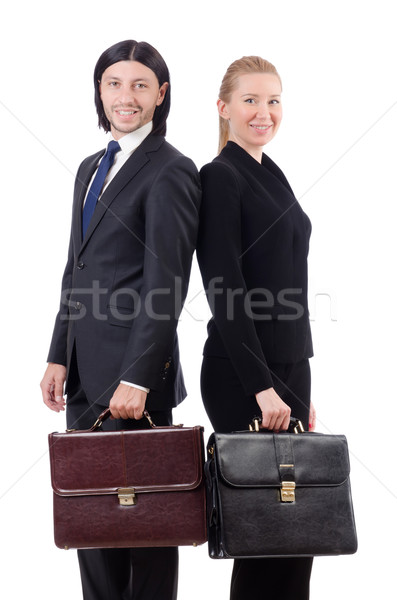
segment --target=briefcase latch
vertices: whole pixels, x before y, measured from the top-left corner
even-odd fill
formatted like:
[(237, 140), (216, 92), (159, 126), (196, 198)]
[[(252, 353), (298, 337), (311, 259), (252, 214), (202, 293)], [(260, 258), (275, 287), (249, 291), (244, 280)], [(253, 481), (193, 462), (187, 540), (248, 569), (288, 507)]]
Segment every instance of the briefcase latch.
[(122, 488), (118, 489), (118, 494), (119, 504), (123, 506), (132, 506), (136, 504), (136, 500), (135, 489), (133, 488)]
[(295, 500), (295, 489), (296, 485), (295, 482), (291, 481), (283, 481), (282, 483), (281, 494), (281, 502), (294, 502)]

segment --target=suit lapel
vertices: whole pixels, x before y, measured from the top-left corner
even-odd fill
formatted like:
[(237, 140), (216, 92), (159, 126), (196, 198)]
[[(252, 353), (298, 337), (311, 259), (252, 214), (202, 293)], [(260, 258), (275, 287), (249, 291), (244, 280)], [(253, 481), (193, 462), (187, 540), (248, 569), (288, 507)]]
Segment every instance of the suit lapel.
[[(120, 192), (142, 168), (150, 159), (149, 152), (157, 151), (164, 141), (163, 137), (148, 136), (142, 143), (133, 153), (110, 183), (102, 195), (97, 204), (92, 218), (90, 222), (80, 250), (80, 253), (85, 247), (101, 220), (113, 201)], [(80, 209), (80, 232), (81, 230), (81, 207)], [(84, 189), (87, 190), (87, 183)]]
[(74, 212), (72, 220), (73, 226), (73, 237), (79, 249), (82, 243), (82, 210), (84, 199), (86, 195), (89, 183), (97, 167), (99, 161), (105, 152), (105, 150), (103, 150), (93, 155), (86, 160), (80, 169), (75, 184), (75, 193)]

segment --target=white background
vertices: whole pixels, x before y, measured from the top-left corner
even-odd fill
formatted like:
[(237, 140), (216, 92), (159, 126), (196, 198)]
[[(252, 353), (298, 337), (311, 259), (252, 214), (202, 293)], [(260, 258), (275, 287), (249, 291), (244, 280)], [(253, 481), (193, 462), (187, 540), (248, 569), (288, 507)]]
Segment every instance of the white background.
[[(59, 299), (59, 286), (67, 249), (74, 175), (81, 160), (105, 145), (103, 133), (98, 130), (93, 100), (92, 71), (102, 50), (123, 39), (146, 40), (159, 49), (171, 70), (172, 102), (167, 139), (201, 166), (213, 158), (217, 147), (216, 99), (221, 79), (229, 63), (245, 54), (259, 54), (276, 64), (283, 80), (284, 120), (278, 136), (265, 151), (282, 167), (313, 225), (310, 259), (310, 299), (315, 352), (312, 362), (313, 397), (318, 413), (318, 431), (347, 434), (351, 452), (352, 482), (360, 549), (355, 556), (316, 559), (312, 579), (312, 599), (393, 597), (397, 500), (395, 436), (396, 420), (396, 271), (395, 200), (397, 100), (395, 20), (392, 1), (303, 1), (209, 2), (110, 2), (85, 0), (60, 3), (20, 0), (2, 10), (0, 91), (1, 145), (1, 206), (2, 424), (0, 442), (1, 595), (6, 598), (75, 599), (82, 597), (75, 553), (56, 550), (52, 540), (52, 500), (47, 449), (47, 432), (65, 429), (64, 416), (48, 411), (42, 403), (39, 387)], [(211, 430), (200, 401), (199, 374), (207, 311), (198, 270), (194, 263), (188, 302), (179, 326), (188, 398), (175, 412), (175, 422), (206, 425), (206, 438)], [(227, 600), (231, 561), (210, 561), (205, 547), (181, 549), (180, 599), (195, 600), (207, 596)]]

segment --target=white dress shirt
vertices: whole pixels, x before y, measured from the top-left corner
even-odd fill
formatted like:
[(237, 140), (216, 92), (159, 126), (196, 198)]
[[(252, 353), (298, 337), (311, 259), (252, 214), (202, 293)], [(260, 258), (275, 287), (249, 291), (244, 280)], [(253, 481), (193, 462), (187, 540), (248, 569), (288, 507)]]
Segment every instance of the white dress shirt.
[[(121, 150), (116, 153), (112, 167), (109, 170), (107, 175), (99, 197), (99, 199), (111, 181), (137, 148), (149, 134), (152, 130), (152, 120), (137, 130), (125, 135), (118, 140)], [(87, 195), (97, 171), (96, 170), (93, 174), (87, 189)], [(117, 141), (110, 135), (107, 144), (111, 141)], [(97, 166), (98, 167), (103, 157), (102, 157)], [(84, 201), (85, 204), (86, 197)]]

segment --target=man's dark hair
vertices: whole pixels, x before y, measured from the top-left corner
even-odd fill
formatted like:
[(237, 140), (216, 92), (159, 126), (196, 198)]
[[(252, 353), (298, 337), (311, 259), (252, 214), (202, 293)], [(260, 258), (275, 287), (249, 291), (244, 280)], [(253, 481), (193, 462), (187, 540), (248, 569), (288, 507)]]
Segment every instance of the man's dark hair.
[(146, 42), (138, 42), (134, 40), (127, 40), (118, 43), (105, 50), (99, 58), (94, 71), (95, 103), (98, 115), (98, 123), (106, 132), (110, 132), (110, 124), (105, 114), (100, 94), (100, 81), (105, 70), (112, 65), (120, 61), (126, 61), (130, 60), (139, 62), (153, 71), (157, 78), (160, 86), (167, 81), (169, 85), (162, 103), (156, 107), (153, 118), (153, 128), (151, 134), (162, 135), (166, 135), (166, 121), (169, 113), (171, 92), (170, 78), (168, 68), (163, 58), (155, 48)]

